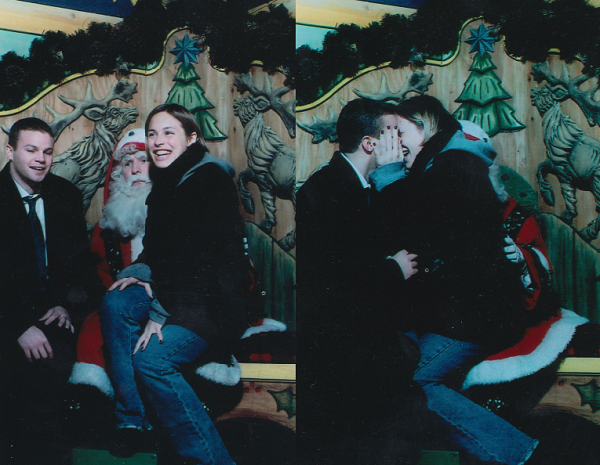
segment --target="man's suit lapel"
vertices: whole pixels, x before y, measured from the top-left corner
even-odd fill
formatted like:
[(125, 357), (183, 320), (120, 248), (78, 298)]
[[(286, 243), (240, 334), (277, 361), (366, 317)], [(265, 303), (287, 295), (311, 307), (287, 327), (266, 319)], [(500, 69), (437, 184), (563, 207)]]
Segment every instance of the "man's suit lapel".
[(20, 264), (14, 263), (7, 265), (24, 269), (24, 265), (31, 269), (31, 273), (35, 273), (35, 252), (33, 244), (33, 235), (27, 214), (20, 194), (10, 174), (8, 164), (0, 173), (0, 208), (3, 227), (6, 228), (7, 239), (9, 246), (12, 250), (12, 256), (19, 257)]
[(8, 165), (0, 174), (0, 195), (2, 204), (2, 208), (6, 215), (6, 219), (12, 223), (9, 227), (11, 235), (15, 241), (19, 242), (23, 241), (28, 243), (33, 242), (33, 236), (23, 201), (19, 192), (10, 174)]

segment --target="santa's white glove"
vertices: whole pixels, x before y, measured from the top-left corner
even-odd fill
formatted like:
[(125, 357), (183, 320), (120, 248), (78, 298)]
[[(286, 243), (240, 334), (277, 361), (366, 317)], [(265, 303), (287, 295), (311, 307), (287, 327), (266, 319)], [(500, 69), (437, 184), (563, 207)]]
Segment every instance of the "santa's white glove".
[(522, 263), (526, 261), (523, 254), (519, 247), (515, 243), (513, 239), (506, 235), (505, 241), (507, 245), (504, 249), (504, 252), (508, 260), (514, 263)]

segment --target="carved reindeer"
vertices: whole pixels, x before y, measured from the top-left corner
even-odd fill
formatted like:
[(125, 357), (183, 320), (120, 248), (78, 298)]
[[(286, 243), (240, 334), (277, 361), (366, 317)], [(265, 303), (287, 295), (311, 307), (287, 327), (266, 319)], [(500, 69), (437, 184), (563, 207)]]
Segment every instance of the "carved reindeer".
[[(596, 211), (600, 213), (600, 141), (586, 135), (582, 131), (569, 116), (563, 113), (561, 102), (570, 98), (579, 105), (591, 126), (598, 124), (600, 113), (600, 103), (592, 97), (599, 87), (598, 83), (587, 91), (582, 91), (579, 86), (591, 78), (584, 74), (571, 79), (564, 63), (561, 78), (552, 75), (548, 63), (534, 64), (531, 72), (535, 80), (539, 83), (545, 80), (546, 84), (532, 89), (531, 94), (532, 105), (536, 106), (543, 119), (544, 141), (546, 148), (547, 159), (539, 164), (536, 174), (543, 199), (548, 205), (555, 206), (555, 197), (552, 188), (546, 177), (550, 174), (557, 176), (567, 209), (561, 214), (561, 218), (570, 225), (577, 214), (577, 189), (593, 192), (596, 205)], [(598, 237), (600, 229), (600, 217), (596, 217), (580, 232), (584, 239), (589, 242)]]
[(75, 142), (68, 150), (54, 158), (52, 172), (72, 182), (82, 191), (85, 211), (89, 206), (91, 199), (100, 185), (104, 181), (109, 161), (118, 138), (124, 128), (135, 121), (139, 114), (137, 109), (133, 107), (117, 107), (109, 104), (116, 99), (128, 102), (136, 91), (137, 84), (122, 80), (115, 83), (110, 93), (101, 100), (95, 99), (92, 92), (91, 82), (88, 82), (86, 94), (83, 100), (75, 100), (59, 95), (61, 100), (75, 109), (68, 114), (60, 114), (46, 105), (46, 109), (50, 112), (54, 119), (50, 124), (55, 133), (55, 139), (70, 124), (83, 115), (95, 122), (94, 132)]
[[(235, 75), (234, 84), (240, 94), (250, 92), (243, 97), (234, 99), (234, 112), (244, 127), (245, 148), (248, 159), (248, 167), (239, 174), (238, 181), (242, 204), (247, 212), (254, 214), (255, 208), (252, 193), (247, 189), (246, 184), (253, 181), (258, 187), (265, 212), (265, 218), (258, 226), (268, 234), (277, 223), (275, 201), (276, 197), (292, 201), (295, 208), (295, 188), (296, 154), (294, 149), (286, 145), (281, 139), (264, 121), (263, 113), (272, 109), (281, 117), (288, 130), (291, 137), (295, 137), (294, 100), (285, 103), (281, 102), (281, 97), (290, 91), (290, 87), (283, 87), (273, 91), (267, 74), (263, 90), (259, 90), (254, 83), (251, 74)], [(295, 229), (285, 236), (280, 243), (285, 250), (291, 250), (295, 245)]]
[[(411, 73), (401, 89), (396, 92), (392, 92), (389, 87), (387, 75), (383, 72), (381, 80), (380, 90), (376, 93), (365, 92), (355, 88), (353, 90), (355, 94), (362, 98), (380, 101), (390, 101), (399, 102), (405, 99), (410, 92), (415, 92), (421, 94), (425, 93), (432, 83), (433, 73), (426, 73), (422, 70), (418, 70)], [(334, 114), (333, 110), (329, 108), (329, 120), (320, 119), (313, 115), (313, 123), (309, 124), (298, 122), (299, 127), (313, 136), (312, 144), (317, 144), (326, 139), (333, 143), (337, 141), (336, 127), (338, 116)], [(346, 105), (343, 101), (341, 105)]]

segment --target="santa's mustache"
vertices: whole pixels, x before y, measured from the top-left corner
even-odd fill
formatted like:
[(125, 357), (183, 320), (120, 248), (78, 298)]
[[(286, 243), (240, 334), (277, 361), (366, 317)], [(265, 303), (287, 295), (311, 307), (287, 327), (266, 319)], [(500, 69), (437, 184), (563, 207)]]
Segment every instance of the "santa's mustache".
[(129, 186), (133, 186), (133, 183), (137, 181), (143, 181), (147, 184), (151, 183), (149, 176), (146, 174), (136, 174), (130, 176), (127, 181), (127, 185)]

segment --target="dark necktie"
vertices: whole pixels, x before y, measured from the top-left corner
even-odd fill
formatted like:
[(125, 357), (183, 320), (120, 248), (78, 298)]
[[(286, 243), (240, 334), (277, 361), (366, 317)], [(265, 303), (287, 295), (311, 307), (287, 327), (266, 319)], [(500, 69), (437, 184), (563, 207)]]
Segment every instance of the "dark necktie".
[(36, 196), (23, 197), (23, 199), (29, 206), (29, 211), (28, 216), (32, 229), (35, 247), (37, 265), (38, 277), (41, 280), (44, 274), (46, 261), (45, 254), (45, 241), (42, 228), (41, 223), (37, 215), (35, 205), (40, 196)]

